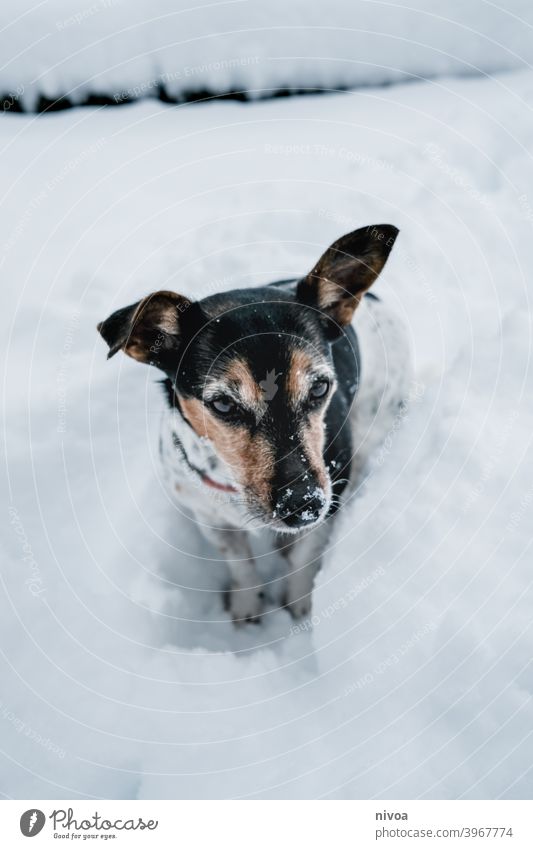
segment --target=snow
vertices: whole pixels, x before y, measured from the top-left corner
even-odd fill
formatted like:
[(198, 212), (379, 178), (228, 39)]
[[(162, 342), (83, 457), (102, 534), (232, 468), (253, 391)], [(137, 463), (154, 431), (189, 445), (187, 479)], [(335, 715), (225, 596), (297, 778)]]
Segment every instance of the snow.
[[(2, 495), (2, 675), (0, 792), (16, 798), (531, 797), (531, 508), (532, 375), (530, 366), (533, 175), (532, 72), (518, 71), (489, 79), (443, 80), (324, 97), (172, 107), (148, 100), (116, 109), (77, 109), (40, 118), (8, 114), (0, 125), (2, 200), (0, 211), (6, 474)], [(376, 454), (368, 483), (342, 515), (317, 583), (311, 618), (296, 624), (284, 610), (269, 614), (262, 625), (234, 630), (221, 603), (226, 571), (166, 494), (156, 462), (159, 414), (164, 404), (153, 371), (120, 356), (107, 363), (96, 322), (151, 290), (170, 287), (191, 297), (304, 272), (333, 240), (351, 228), (385, 220), (400, 226), (400, 237), (377, 289), (408, 323), (416, 374), (407, 403)], [(279, 599), (277, 561), (263, 552), (259, 560), (274, 607)]]
[(104, 95), (117, 101), (157, 96), (161, 85), (169, 98), (181, 99), (192, 93), (218, 94), (230, 90), (245, 91), (251, 99), (270, 94), (272, 90), (352, 87), (453, 74), (466, 75), (529, 67), (533, 60), (533, 9), (528, 0), (508, 0), (503, 8), (486, 0), (449, 0), (444, 5), (437, 0), (413, 0), (407, 5), (399, 0), (316, 0), (311, 4), (303, 0), (231, 0), (198, 4), (183, 0), (93, 0), (43, 0), (4, 0), (0, 14), (2, 61), (0, 71), (0, 93), (5, 101), (19, 100), (26, 110), (36, 109), (40, 96), (52, 100), (64, 96), (79, 104), (92, 95)]

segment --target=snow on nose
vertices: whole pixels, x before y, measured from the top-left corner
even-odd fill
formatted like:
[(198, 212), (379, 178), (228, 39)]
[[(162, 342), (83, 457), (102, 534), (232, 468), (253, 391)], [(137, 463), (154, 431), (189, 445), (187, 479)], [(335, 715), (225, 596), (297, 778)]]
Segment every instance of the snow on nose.
[(281, 519), (288, 527), (303, 527), (316, 522), (322, 517), (327, 500), (326, 493), (322, 487), (305, 485), (304, 489), (300, 486), (296, 488), (289, 487), (282, 492), (276, 500), (273, 512), (273, 518)]

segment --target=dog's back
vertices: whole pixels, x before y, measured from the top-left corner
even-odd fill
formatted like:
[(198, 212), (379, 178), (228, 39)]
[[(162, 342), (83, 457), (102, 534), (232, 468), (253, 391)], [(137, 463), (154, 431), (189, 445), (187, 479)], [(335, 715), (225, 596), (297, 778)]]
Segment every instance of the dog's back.
[(353, 456), (351, 478), (351, 486), (356, 485), (372, 456), (394, 431), (402, 417), (409, 394), (413, 376), (412, 357), (407, 326), (387, 302), (367, 293), (355, 314), (354, 325), (360, 352), (360, 384), (350, 415), (353, 444)]

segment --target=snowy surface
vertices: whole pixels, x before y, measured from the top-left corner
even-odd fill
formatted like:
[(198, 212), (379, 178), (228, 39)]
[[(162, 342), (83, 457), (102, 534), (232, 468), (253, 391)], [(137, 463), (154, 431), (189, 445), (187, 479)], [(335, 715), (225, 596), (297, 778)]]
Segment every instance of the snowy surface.
[[(242, 105), (233, 102), (174, 108), (149, 101), (112, 110), (73, 110), (41, 118), (9, 114), (0, 122), (0, 251), (7, 475), (2, 493), (0, 792), (12, 797), (531, 797), (533, 657), (531, 563), (533, 390), (530, 360), (533, 247), (533, 74), (525, 71), (488, 79), (443, 80), (379, 90)], [(218, 595), (227, 573), (164, 492), (156, 462), (161, 397), (154, 372), (120, 356), (109, 362), (94, 326), (113, 310), (158, 287), (195, 295), (304, 272), (331, 241), (352, 228), (385, 220), (402, 228), (399, 240), (378, 288), (408, 323), (416, 364), (409, 411), (391, 429), (363, 493), (344, 512), (314, 594), (313, 625), (296, 628), (285, 611), (272, 612), (261, 626), (234, 630)], [(262, 557), (264, 575), (274, 576), (276, 564)], [(274, 581), (269, 590), (274, 607), (279, 589)]]
[(0, 94), (7, 100), (18, 97), (26, 110), (34, 110), (40, 96), (52, 99), (65, 96), (77, 104), (92, 94), (131, 99), (155, 95), (161, 83), (170, 97), (180, 99), (190, 92), (206, 91), (216, 93), (243, 89), (253, 98), (284, 88), (327, 88), (350, 87), (447, 74), (467, 75), (530, 67), (533, 62), (533, 6), (529, 0), (509, 0), (503, 5), (484, 0), (414, 0), (407, 4), (400, 0), (239, 0), (196, 3), (181, 0), (4, 0), (0, 12)]

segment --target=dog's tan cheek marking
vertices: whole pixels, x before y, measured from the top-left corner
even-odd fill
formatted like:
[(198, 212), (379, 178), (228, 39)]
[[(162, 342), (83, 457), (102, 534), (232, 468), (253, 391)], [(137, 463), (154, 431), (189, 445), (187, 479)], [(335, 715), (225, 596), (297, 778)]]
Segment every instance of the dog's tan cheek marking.
[[(325, 409), (310, 414), (308, 421), (301, 429), (300, 437), (304, 452), (322, 488), (326, 489), (328, 484), (328, 478), (323, 456), (323, 451), (325, 439), (324, 424)], [(308, 375), (316, 362), (309, 353), (301, 349), (295, 349), (291, 354), (291, 361), (286, 383), (289, 402), (294, 408), (298, 408), (301, 403), (307, 396), (309, 385)]]
[(239, 482), (244, 486), (251, 489), (268, 510), (270, 506), (271, 494), (271, 476), (274, 466), (274, 455), (267, 441), (259, 435), (252, 436), (246, 427), (228, 426), (211, 414), (204, 404), (197, 399), (185, 399), (180, 396), (180, 404), (187, 419), (197, 434), (202, 437), (206, 437), (211, 441), (220, 457), (230, 466)]
[(320, 486), (326, 490), (328, 483), (328, 478), (323, 456), (323, 451), (325, 438), (324, 417), (323, 412), (318, 412), (310, 415), (308, 423), (303, 428), (301, 432), (301, 440), (305, 454), (309, 460), (311, 467), (317, 476)]
[(260, 436), (250, 438), (249, 449), (245, 452), (246, 458), (244, 469), (245, 480), (260, 500), (266, 510), (270, 510), (272, 498), (272, 479), (275, 463), (274, 453), (267, 440)]

